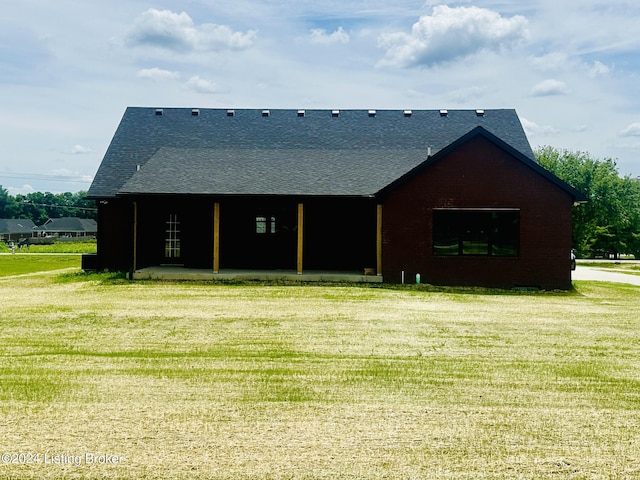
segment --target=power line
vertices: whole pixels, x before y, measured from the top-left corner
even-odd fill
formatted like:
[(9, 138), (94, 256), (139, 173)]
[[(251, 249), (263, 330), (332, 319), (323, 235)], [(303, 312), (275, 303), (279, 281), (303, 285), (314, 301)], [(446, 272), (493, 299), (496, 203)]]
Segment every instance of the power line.
[(81, 179), (80, 175), (58, 175), (21, 173), (15, 172), (0, 172), (0, 176), (4, 177), (13, 178), (17, 178), (29, 180), (39, 180), (54, 181), (72, 183), (91, 183), (91, 180)]
[(74, 209), (86, 211), (95, 211), (99, 210), (97, 208), (85, 207), (81, 207), (65, 205), (44, 204), (31, 202), (32, 201), (25, 201), (24, 204), (26, 205), (30, 205), (46, 207), (55, 208), (61, 208)]

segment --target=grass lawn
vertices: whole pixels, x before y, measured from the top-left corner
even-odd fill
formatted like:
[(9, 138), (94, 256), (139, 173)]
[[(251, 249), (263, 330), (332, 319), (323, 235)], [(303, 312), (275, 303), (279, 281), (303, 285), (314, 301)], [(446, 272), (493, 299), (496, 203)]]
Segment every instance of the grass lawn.
[(596, 262), (590, 262), (587, 260), (581, 260), (579, 265), (603, 269), (606, 270), (614, 271), (618, 273), (623, 273), (627, 274), (640, 275), (640, 264), (636, 261), (620, 261), (602, 262), (604, 261)]
[(0, 254), (0, 278), (10, 276), (29, 274), (36, 272), (41, 272), (71, 268), (79, 268), (81, 265), (81, 255), (73, 254), (62, 254), (50, 255), (40, 254), (36, 255), (20, 253), (14, 254)]
[[(574, 293), (520, 293), (411, 287), (227, 284), (130, 282), (115, 275), (46, 274), (0, 278), (0, 451), (0, 478), (45, 478), (358, 479), (630, 479), (640, 477), (640, 287), (578, 281)], [(7, 256), (0, 256), (1, 270)]]

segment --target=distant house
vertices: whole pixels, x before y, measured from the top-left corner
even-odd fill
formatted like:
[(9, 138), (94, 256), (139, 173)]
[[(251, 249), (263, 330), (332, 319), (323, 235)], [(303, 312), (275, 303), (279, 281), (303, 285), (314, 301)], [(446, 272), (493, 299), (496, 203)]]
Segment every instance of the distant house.
[(61, 218), (50, 218), (42, 225), (36, 228), (36, 232), (40, 236), (69, 237), (92, 237), (96, 236), (98, 230), (98, 226), (96, 221), (92, 219), (88, 219), (73, 217), (63, 217)]
[(0, 241), (10, 242), (11, 241), (17, 241), (24, 238), (31, 237), (36, 226), (32, 220), (28, 219), (0, 219)]
[(87, 195), (98, 203), (99, 236), (95, 268), (137, 271), (145, 267), (172, 264), (219, 273), (229, 270), (292, 270), (300, 274), (318, 270), (371, 272), (385, 282), (413, 281), (418, 273), (423, 283), (509, 287), (570, 288), (571, 212), (575, 203), (586, 200), (579, 192), (538, 165), (515, 110), (243, 110), (164, 108), (127, 108)]

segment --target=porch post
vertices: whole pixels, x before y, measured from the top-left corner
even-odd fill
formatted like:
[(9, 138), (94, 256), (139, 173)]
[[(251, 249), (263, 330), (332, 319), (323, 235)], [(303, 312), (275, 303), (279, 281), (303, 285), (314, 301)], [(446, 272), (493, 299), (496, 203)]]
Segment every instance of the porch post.
[(377, 217), (376, 240), (376, 272), (378, 276), (382, 276), (382, 209), (383, 207), (380, 203), (377, 207)]
[(137, 252), (138, 220), (138, 206), (136, 201), (133, 201), (133, 207), (134, 211), (133, 212), (133, 271), (137, 270)]
[(298, 203), (297, 229), (297, 274), (300, 275), (303, 273), (303, 224), (304, 210), (303, 203)]
[(220, 213), (220, 206), (219, 202), (214, 202), (213, 237), (213, 273), (217, 274), (219, 271), (219, 235)]

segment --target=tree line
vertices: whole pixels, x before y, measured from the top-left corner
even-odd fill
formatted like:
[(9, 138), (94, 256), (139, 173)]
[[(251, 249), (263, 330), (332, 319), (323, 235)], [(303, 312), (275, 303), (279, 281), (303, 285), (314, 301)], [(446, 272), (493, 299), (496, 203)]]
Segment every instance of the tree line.
[(587, 203), (581, 204), (573, 209), (573, 243), (579, 257), (593, 257), (600, 256), (618, 258), (620, 254), (633, 254), (636, 259), (640, 259), (640, 178), (633, 178), (629, 176), (620, 176), (615, 160), (609, 158), (601, 160), (595, 159), (588, 153), (567, 151), (547, 146), (535, 150), (536, 157), (541, 166), (550, 171), (585, 195), (589, 199)]
[(86, 198), (87, 192), (83, 191), (72, 193), (68, 192), (55, 194), (48, 192), (44, 193), (34, 192), (25, 195), (21, 194), (14, 196), (10, 195), (7, 190), (0, 185), (0, 218), (19, 218), (30, 219), (37, 225), (42, 225), (50, 218), (73, 217), (97, 219), (97, 209), (94, 201)]
[[(615, 160), (609, 158), (601, 160), (593, 158), (589, 153), (568, 151), (546, 146), (535, 150), (536, 160), (544, 167), (585, 195), (589, 201), (573, 208), (573, 244), (579, 257), (611, 256), (617, 259), (620, 254), (632, 254), (640, 260), (640, 178), (620, 176)], [(35, 192), (24, 195), (19, 194), (13, 197), (0, 184), (0, 218), (29, 218), (37, 225), (41, 225), (48, 219), (68, 216), (97, 219), (97, 213), (94, 202), (86, 199), (86, 192), (56, 194)]]

